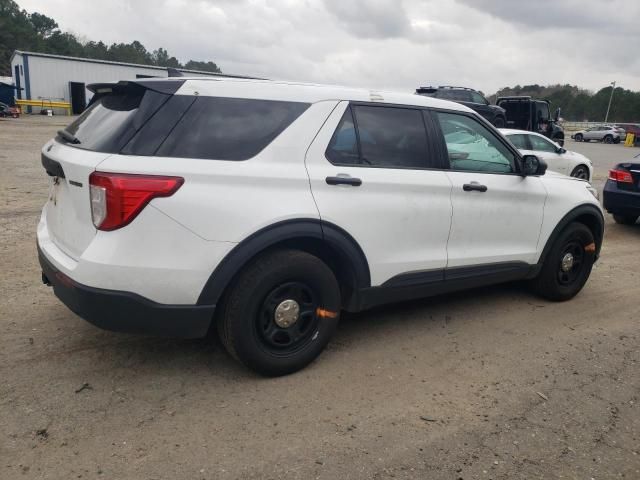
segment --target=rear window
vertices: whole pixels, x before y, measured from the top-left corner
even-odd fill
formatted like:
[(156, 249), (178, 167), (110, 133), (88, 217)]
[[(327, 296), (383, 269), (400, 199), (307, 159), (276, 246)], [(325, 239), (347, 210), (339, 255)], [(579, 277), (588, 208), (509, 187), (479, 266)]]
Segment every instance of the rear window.
[[(122, 88), (118, 86), (106, 93), (97, 93), (89, 108), (64, 130), (76, 139), (71, 144), (76, 147), (94, 151), (109, 153), (117, 153), (170, 96), (135, 86), (129, 86)], [(69, 138), (59, 136), (58, 140), (68, 142)]]
[(233, 98), (215, 97), (197, 97), (190, 107), (156, 152), (157, 156), (228, 160), (246, 160), (256, 155), (271, 142), (308, 108), (308, 103)]

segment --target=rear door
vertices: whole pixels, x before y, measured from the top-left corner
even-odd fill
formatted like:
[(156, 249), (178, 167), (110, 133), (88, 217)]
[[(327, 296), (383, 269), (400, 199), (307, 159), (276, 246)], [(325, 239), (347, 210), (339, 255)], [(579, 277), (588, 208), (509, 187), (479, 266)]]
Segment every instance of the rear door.
[(422, 279), (441, 280), (447, 260), (446, 247), (451, 219), (451, 183), (426, 135), (426, 126), (422, 109), (373, 103), (355, 103), (341, 102), (328, 119), (307, 152), (306, 163), (311, 183), (311, 187), (322, 221), (337, 225), (353, 236), (363, 250), (370, 267), (372, 285), (379, 285), (395, 276), (409, 272), (419, 272)]
[(536, 263), (536, 249), (542, 223), (546, 190), (538, 177), (523, 177), (518, 174), (517, 155), (492, 128), (470, 113), (463, 112), (437, 111), (432, 115), (441, 129), (443, 149), (451, 166), (447, 174), (452, 184), (452, 221), (447, 250), (449, 269), (459, 267), (483, 267), (492, 268), (497, 264), (513, 262)]
[(87, 247), (96, 233), (91, 214), (89, 177), (100, 163), (123, 147), (141, 126), (170, 96), (132, 85), (126, 86), (104, 86), (90, 107), (70, 125), (60, 131), (56, 139), (48, 143), (42, 150), (42, 164), (50, 178), (50, 189), (48, 201), (44, 209), (50, 239), (66, 254), (72, 258), (78, 259)]

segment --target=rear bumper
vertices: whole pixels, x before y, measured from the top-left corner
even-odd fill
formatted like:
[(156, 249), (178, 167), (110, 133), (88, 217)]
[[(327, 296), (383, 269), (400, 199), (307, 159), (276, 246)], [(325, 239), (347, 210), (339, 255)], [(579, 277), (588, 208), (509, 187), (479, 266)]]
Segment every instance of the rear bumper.
[(603, 206), (609, 213), (621, 215), (640, 215), (640, 192), (625, 191), (618, 188), (616, 182), (607, 179), (603, 192)]
[(216, 305), (174, 305), (157, 303), (134, 293), (90, 287), (76, 282), (60, 271), (49, 261), (38, 245), (38, 256), (42, 268), (43, 282), (52, 286), (55, 294), (69, 309), (90, 323), (102, 329), (122, 332), (184, 338), (198, 338), (206, 335), (212, 321)]

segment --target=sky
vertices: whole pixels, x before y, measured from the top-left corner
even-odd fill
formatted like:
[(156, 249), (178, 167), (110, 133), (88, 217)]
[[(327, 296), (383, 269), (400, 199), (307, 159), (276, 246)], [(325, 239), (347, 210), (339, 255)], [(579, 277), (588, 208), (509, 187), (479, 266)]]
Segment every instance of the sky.
[(637, 23), (640, 16), (640, 1), (623, 0), (186, 0), (17, 0), (18, 4), (29, 12), (37, 11), (55, 19), (63, 30), (71, 31), (85, 40), (101, 40), (106, 43), (140, 41), (150, 51), (162, 46), (184, 63), (190, 59), (215, 61), (224, 72), (278, 79), (413, 92), (417, 86), (438, 85), (468, 86), (490, 94), (505, 86), (568, 83), (595, 91), (615, 81), (623, 88), (640, 91), (640, 29)]

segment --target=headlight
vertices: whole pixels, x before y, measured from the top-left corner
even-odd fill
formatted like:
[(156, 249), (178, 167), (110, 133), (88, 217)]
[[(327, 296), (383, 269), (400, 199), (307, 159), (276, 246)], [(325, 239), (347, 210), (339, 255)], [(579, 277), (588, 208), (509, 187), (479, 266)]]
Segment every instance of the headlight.
[(587, 184), (586, 187), (586, 188), (597, 200), (599, 199), (599, 195), (598, 190), (591, 186), (592, 185)]

